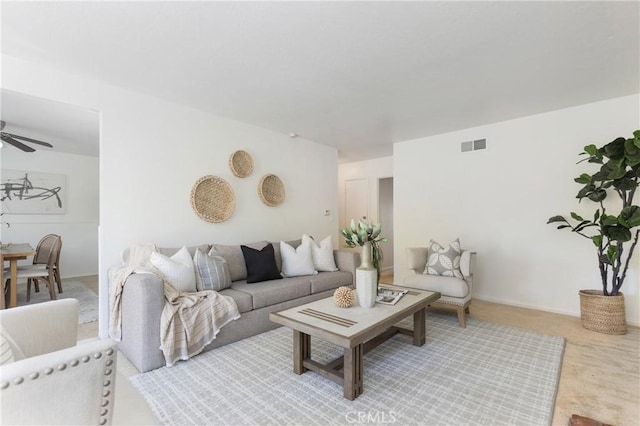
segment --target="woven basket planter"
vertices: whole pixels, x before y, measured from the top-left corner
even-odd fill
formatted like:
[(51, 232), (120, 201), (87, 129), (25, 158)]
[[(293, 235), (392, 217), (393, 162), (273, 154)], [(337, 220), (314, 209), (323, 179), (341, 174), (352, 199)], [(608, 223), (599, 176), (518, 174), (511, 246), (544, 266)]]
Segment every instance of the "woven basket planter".
[(604, 296), (602, 291), (596, 290), (579, 290), (580, 297), (581, 317), (583, 327), (586, 329), (606, 334), (626, 334), (627, 330), (625, 306), (624, 296), (621, 292), (616, 296)]

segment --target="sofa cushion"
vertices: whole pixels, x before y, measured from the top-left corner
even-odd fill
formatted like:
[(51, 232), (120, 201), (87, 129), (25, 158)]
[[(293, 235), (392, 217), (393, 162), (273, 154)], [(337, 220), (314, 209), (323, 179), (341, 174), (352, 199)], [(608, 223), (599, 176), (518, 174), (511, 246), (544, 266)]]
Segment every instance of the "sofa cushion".
[(196, 292), (196, 286), (195, 270), (192, 258), (185, 246), (176, 253), (170, 257), (157, 252), (152, 252), (150, 258), (150, 262), (164, 278), (180, 292)]
[(469, 287), (467, 283), (464, 279), (453, 277), (440, 276), (424, 274), (417, 274), (415, 275), (409, 275), (405, 277), (403, 285), (424, 290), (440, 292), (442, 296), (446, 296), (460, 298), (466, 297), (469, 293)]
[(301, 244), (298, 248), (295, 248), (283, 241), (280, 242), (280, 251), (282, 258), (282, 276), (289, 277), (311, 275), (318, 274), (313, 263), (311, 249), (311, 241), (307, 240)]
[[(232, 281), (245, 280), (247, 277), (247, 271), (244, 257), (240, 245), (229, 245), (213, 244), (209, 253), (209, 255), (221, 256), (227, 261)], [(259, 250), (265, 247), (269, 243), (266, 241), (260, 241), (255, 243), (245, 244), (247, 246)]]
[(218, 291), (231, 287), (231, 282), (230, 273), (225, 259), (220, 256), (211, 256), (198, 249), (193, 259), (196, 275), (196, 289), (199, 291), (209, 290)]
[(342, 271), (337, 271), (333, 272), (323, 272), (309, 277), (311, 285), (311, 294), (314, 294), (328, 290), (334, 289), (341, 286), (351, 286), (353, 283), (353, 277), (350, 272)]
[(241, 248), (244, 258), (247, 271), (246, 283), (255, 283), (282, 278), (275, 262), (273, 245), (272, 244), (268, 244), (260, 250), (255, 249), (241, 244)]
[(251, 294), (231, 288), (227, 288), (219, 292), (221, 295), (225, 295), (233, 298), (237, 304), (239, 312), (243, 313), (251, 311), (253, 308), (253, 299)]
[(233, 282), (232, 289), (251, 294), (253, 301), (253, 310), (306, 296), (311, 294), (311, 287), (309, 277), (292, 277), (264, 282), (256, 284), (250, 284), (245, 281)]
[(464, 277), (460, 269), (460, 263), (462, 252), (461, 245), (459, 239), (455, 239), (447, 248), (432, 240), (430, 240), (428, 251), (427, 263), (424, 272), (425, 274), (462, 278)]
[(312, 258), (314, 266), (317, 271), (337, 271), (338, 269), (336, 266), (334, 257), (332, 239), (329, 235), (318, 243), (311, 237), (307, 235), (303, 235), (302, 240), (303, 243), (308, 242), (311, 246)]

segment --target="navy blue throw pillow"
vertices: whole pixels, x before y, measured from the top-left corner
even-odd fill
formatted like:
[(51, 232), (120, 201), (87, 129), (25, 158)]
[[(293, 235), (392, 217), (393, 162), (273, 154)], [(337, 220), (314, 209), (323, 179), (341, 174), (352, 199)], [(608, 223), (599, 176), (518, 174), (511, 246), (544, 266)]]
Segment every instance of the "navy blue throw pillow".
[(267, 244), (263, 249), (257, 250), (247, 246), (241, 245), (247, 271), (246, 283), (254, 283), (282, 278), (275, 261), (274, 249), (272, 244)]

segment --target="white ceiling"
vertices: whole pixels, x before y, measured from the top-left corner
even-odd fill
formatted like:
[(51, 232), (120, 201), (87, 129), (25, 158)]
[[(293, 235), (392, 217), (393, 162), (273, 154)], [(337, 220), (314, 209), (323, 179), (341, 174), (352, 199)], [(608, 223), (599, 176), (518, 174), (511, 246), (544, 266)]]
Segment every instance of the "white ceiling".
[(391, 143), (640, 92), (640, 2), (55, 2), (2, 2), (2, 53), (63, 69), (286, 134), (296, 132), (302, 137), (339, 148), (342, 162), (392, 155)]
[(38, 150), (59, 152), (98, 157), (99, 153), (99, 114), (95, 111), (75, 106), (5, 90), (0, 90), (0, 115), (6, 123), (5, 132), (27, 137), (51, 143), (54, 148), (49, 148), (24, 142)]

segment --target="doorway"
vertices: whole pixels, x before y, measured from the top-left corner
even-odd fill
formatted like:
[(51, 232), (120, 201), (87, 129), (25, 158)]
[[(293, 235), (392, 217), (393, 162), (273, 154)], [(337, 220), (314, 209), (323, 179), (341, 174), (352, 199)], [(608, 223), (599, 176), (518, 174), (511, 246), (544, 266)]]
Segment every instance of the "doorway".
[(393, 274), (394, 254), (394, 240), (393, 236), (394, 232), (393, 221), (393, 177), (387, 177), (378, 179), (378, 207), (379, 221), (382, 226), (382, 235), (388, 239), (387, 243), (383, 244), (383, 252), (384, 256), (382, 266), (382, 275), (386, 275)]

